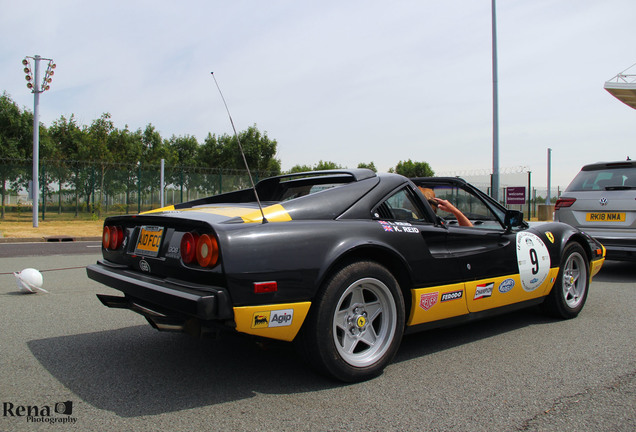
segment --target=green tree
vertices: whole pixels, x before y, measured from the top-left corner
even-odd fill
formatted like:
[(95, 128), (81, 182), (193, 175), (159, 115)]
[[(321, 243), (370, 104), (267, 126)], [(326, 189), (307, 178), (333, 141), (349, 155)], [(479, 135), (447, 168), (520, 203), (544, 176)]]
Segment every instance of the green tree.
[[(48, 170), (54, 170), (59, 183), (58, 208), (58, 214), (60, 214), (62, 209), (61, 200), (64, 187), (69, 177), (70, 173), (69, 161), (65, 160), (66, 156), (64, 149), (66, 142), (71, 140), (70, 125), (68, 120), (63, 115), (59, 120), (55, 120), (49, 129), (49, 133), (53, 144), (53, 151), (50, 157), (56, 161), (54, 168), (51, 162), (48, 163)], [(71, 120), (74, 124), (74, 117), (71, 117)]]
[(49, 131), (57, 153), (53, 157), (57, 158), (59, 164), (63, 169), (60, 175), (60, 189), (65, 182), (72, 187), (75, 198), (75, 216), (79, 216), (79, 198), (89, 180), (89, 174), (90, 170), (85, 161), (90, 159), (90, 147), (88, 143), (88, 128), (79, 126), (73, 114), (68, 120), (62, 115), (59, 120), (54, 121)]
[(332, 161), (324, 161), (320, 160), (320, 161), (312, 166), (308, 165), (302, 165), (298, 164), (292, 167), (287, 173), (291, 174), (296, 173), (314, 171), (328, 170), (335, 169), (343, 169), (343, 167)]
[(296, 164), (298, 165), (293, 166), (287, 173), (291, 174), (294, 173), (304, 172), (311, 171), (313, 170), (311, 166), (307, 165), (302, 165)]
[(162, 158), (169, 163), (173, 163), (176, 157), (172, 152), (170, 148), (153, 125), (150, 122), (141, 133), (143, 147), (142, 158), (143, 163), (158, 165)]
[(155, 197), (155, 192), (159, 183), (159, 168), (162, 158), (167, 166), (174, 165), (177, 158), (177, 156), (169, 146), (168, 141), (163, 139), (155, 127), (150, 122), (141, 133), (141, 139), (143, 146), (142, 158), (140, 165), (142, 176), (139, 181), (141, 186), (141, 190), (149, 193), (152, 201)]
[[(53, 190), (52, 184), (59, 182), (60, 177), (65, 176), (56, 160), (61, 156), (59, 150), (58, 146), (48, 127), (43, 124), (39, 124), (39, 131), (38, 150), (39, 158), (38, 162), (39, 166), (39, 174), (38, 185), (41, 192), (39, 196), (41, 202), (42, 220), (46, 219), (47, 204), (50, 200), (51, 194)], [(26, 154), (33, 158), (33, 151), (31, 145), (31, 151)]]
[(377, 172), (377, 168), (375, 167), (374, 162), (369, 162), (371, 163), (359, 163), (357, 167), (358, 168), (366, 168), (371, 170), (375, 172)]
[(138, 164), (142, 157), (143, 149), (142, 136), (141, 131), (131, 132), (127, 124), (123, 130), (115, 128), (109, 135), (109, 147), (114, 156), (114, 161), (119, 161), (116, 168), (110, 177), (111, 186), (108, 192), (111, 194), (125, 192), (125, 212), (130, 214), (130, 194), (135, 188), (138, 175)]
[[(60, 189), (58, 212), (61, 210), (63, 189), (75, 190), (75, 209), (78, 216), (80, 198), (85, 197), (87, 208), (91, 211), (91, 201), (107, 205), (112, 195), (126, 190), (127, 196), (136, 177), (143, 190), (151, 190), (156, 183), (157, 166), (162, 158), (166, 161), (168, 182), (187, 186), (190, 190), (194, 185), (184, 169), (174, 169), (170, 172), (171, 167), (191, 167), (216, 181), (219, 191), (223, 182), (226, 189), (232, 189), (245, 179), (245, 165), (235, 135), (209, 135), (201, 146), (193, 136), (174, 137), (164, 140), (151, 122), (144, 128), (132, 133), (127, 126), (122, 130), (115, 128), (110, 113), (104, 113), (89, 126), (79, 125), (73, 115), (55, 120), (49, 131), (44, 125), (40, 125), (40, 157), (45, 163), (40, 172), (45, 197), (51, 183), (59, 181)], [(19, 109), (5, 92), (0, 99), (0, 159), (4, 159), (0, 167), (0, 191), (2, 195), (2, 216), (8, 187), (23, 187), (30, 178), (29, 170), (5, 160), (24, 160), (31, 156), (33, 114)], [(280, 174), (280, 160), (276, 158), (277, 142), (253, 125), (238, 134), (249, 167), (256, 181), (261, 176)], [(153, 176), (141, 176), (143, 166), (148, 166)], [(237, 174), (233, 185), (231, 176), (232, 172)], [(112, 169), (118, 165), (125, 168)]]
[(175, 160), (176, 165), (192, 167), (199, 165), (199, 144), (196, 137), (188, 135), (178, 137), (173, 135), (170, 139), (165, 142), (170, 152), (175, 155), (176, 159)]
[(22, 160), (26, 158), (28, 149), (32, 147), (32, 127), (33, 117), (31, 113), (22, 111), (5, 91), (0, 97), (0, 158), (2, 161), (0, 164), (0, 175), (1, 213), (0, 217), (4, 219), (5, 215), (5, 206), (7, 191), (7, 182), (10, 188), (16, 188), (18, 184), (18, 180), (23, 170), (19, 166), (18, 160)]
[[(276, 159), (277, 145), (276, 140), (271, 140), (266, 133), (261, 133), (254, 124), (246, 130), (237, 133), (248, 165), (251, 171), (276, 175), (280, 173), (280, 160)], [(208, 134), (201, 150), (201, 159), (204, 166), (236, 170), (245, 170), (245, 166), (236, 137), (225, 134), (220, 136)]]
[(189, 201), (190, 190), (197, 186), (198, 177), (195, 173), (195, 168), (201, 165), (200, 154), (200, 146), (196, 137), (187, 135), (178, 137), (173, 135), (166, 143), (170, 150), (176, 157), (175, 169), (171, 170), (166, 176), (168, 181), (180, 187), (181, 202), (184, 200), (183, 193), (185, 188), (186, 195), (185, 200)]
[[(105, 113), (99, 118), (94, 120), (88, 130), (89, 134), (89, 159), (98, 161), (100, 169), (99, 203), (98, 210), (98, 216), (101, 216), (101, 205), (103, 197), (105, 182), (106, 172), (113, 160), (113, 155), (108, 146), (110, 133), (115, 129), (110, 113)], [(94, 198), (96, 182), (93, 177), (92, 188), (92, 193)]]
[[(280, 160), (275, 157), (277, 152), (277, 144), (276, 140), (272, 140), (267, 136), (267, 132), (261, 133), (254, 124), (246, 130), (239, 133), (240, 142), (243, 148), (248, 165), (250, 169), (254, 169), (258, 172), (268, 175), (277, 175), (281, 173)], [(234, 161), (237, 166), (241, 164), (242, 158), (235, 156)]]
[(343, 167), (331, 161), (324, 161), (320, 160), (317, 164), (315, 164), (313, 169), (316, 170), (324, 170), (339, 169), (343, 169)]
[(430, 166), (427, 162), (414, 162), (410, 159), (406, 161), (400, 161), (394, 169), (390, 169), (389, 172), (394, 172), (410, 178), (417, 177), (430, 177), (434, 176), (434, 172)]
[[(255, 181), (263, 177), (280, 174), (280, 160), (276, 158), (277, 142), (269, 138), (266, 133), (261, 133), (255, 124), (246, 130), (237, 133), (249, 168)], [(219, 136), (209, 133), (200, 149), (200, 158), (203, 167), (210, 168), (215, 168), (221, 171), (225, 171), (245, 173), (245, 164), (236, 137), (225, 134)], [(241, 188), (248, 187), (245, 176), (242, 174), (233, 178), (223, 179), (224, 188)], [(216, 191), (221, 189), (215, 186), (218, 182), (217, 176), (208, 173), (206, 181), (202, 184), (207, 190)]]

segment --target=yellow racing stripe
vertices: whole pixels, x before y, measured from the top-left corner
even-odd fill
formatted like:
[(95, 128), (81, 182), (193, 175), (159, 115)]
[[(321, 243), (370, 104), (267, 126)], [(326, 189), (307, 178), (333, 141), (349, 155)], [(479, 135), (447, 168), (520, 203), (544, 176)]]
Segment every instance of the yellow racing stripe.
[(174, 205), (169, 205), (171, 206), (168, 206), (151, 210), (142, 212), (139, 214), (148, 214), (175, 210), (175, 209)]
[[(286, 209), (280, 204), (269, 206), (263, 209), (263, 213), (265, 214), (265, 218), (270, 222), (278, 222), (291, 221), (292, 219)], [(262, 216), (260, 210), (256, 210), (248, 214), (241, 216), (241, 217), (245, 223), (249, 223), (262, 222)]]

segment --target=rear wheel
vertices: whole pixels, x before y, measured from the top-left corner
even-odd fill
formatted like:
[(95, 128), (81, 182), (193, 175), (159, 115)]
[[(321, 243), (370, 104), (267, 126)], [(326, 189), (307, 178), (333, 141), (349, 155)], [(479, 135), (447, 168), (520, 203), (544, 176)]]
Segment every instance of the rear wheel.
[(300, 338), (301, 349), (307, 361), (319, 371), (343, 381), (351, 382), (362, 381), (378, 375), (391, 360), (399, 347), (404, 328), (404, 302), (396, 280), (388, 270), (374, 262), (358, 262), (349, 265), (336, 272), (325, 284), (312, 305), (311, 311)]
[(561, 265), (556, 282), (551, 292), (546, 299), (544, 305), (546, 313), (559, 318), (572, 318), (577, 316), (584, 306), (587, 297), (590, 279), (589, 274), (589, 265), (584, 249), (577, 243), (570, 243), (565, 247), (561, 261)]

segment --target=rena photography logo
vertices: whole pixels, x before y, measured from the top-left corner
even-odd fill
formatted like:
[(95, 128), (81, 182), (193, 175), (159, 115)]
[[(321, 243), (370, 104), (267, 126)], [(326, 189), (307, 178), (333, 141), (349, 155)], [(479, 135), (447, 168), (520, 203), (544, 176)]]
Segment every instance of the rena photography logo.
[(65, 402), (58, 402), (53, 404), (35, 405), (23, 405), (10, 402), (3, 402), (3, 417), (8, 418), (19, 418), (23, 419), (28, 423), (47, 423), (51, 424), (56, 423), (63, 424), (67, 423), (72, 424), (76, 424), (77, 418), (72, 417), (73, 411), (73, 401), (67, 401)]

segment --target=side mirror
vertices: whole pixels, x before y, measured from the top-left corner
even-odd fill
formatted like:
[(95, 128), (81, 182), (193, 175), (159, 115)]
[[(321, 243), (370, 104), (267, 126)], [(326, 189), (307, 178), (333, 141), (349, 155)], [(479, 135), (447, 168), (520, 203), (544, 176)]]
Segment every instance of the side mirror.
[(507, 210), (505, 216), (504, 224), (507, 229), (510, 229), (514, 227), (524, 226), (523, 216), (523, 212), (516, 210)]

